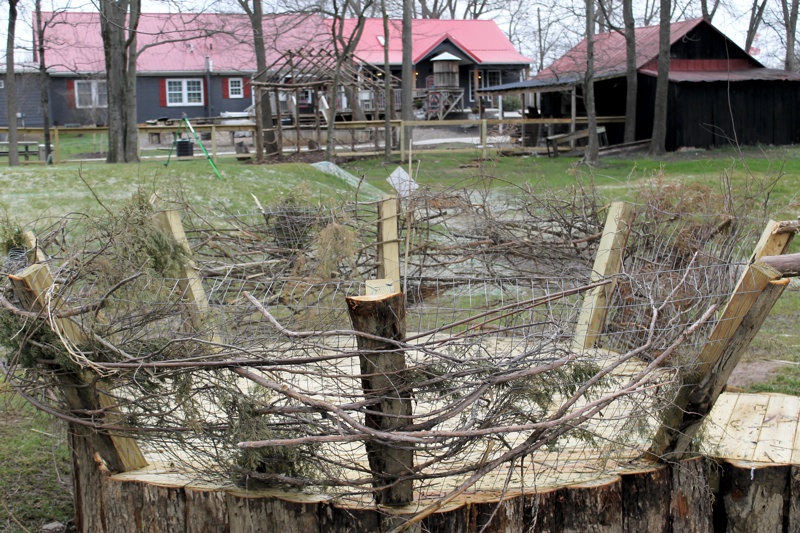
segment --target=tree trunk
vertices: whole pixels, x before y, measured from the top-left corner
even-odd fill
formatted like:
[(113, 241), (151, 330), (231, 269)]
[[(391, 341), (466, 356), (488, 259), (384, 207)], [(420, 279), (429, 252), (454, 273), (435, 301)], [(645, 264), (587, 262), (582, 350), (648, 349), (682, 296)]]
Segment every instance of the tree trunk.
[(35, 30), (38, 59), (39, 78), (40, 88), (40, 99), (42, 110), (44, 153), (46, 165), (51, 163), (51, 138), (49, 108), (49, 77), (46, 66), (44, 41), (45, 33), (45, 25), (42, 19), (41, 0), (35, 0)]
[(786, 53), (785, 56), (785, 70), (793, 72), (797, 70), (797, 64), (795, 52), (798, 11), (798, 7), (800, 4), (800, 0), (781, 0), (781, 4), (784, 18), (785, 38)]
[[(357, 342), (360, 354), (362, 384), (368, 404), (365, 420), (366, 426), (385, 432), (408, 425), (412, 422), (411, 394), (404, 385), (405, 354), (392, 343), (359, 337)], [(385, 444), (367, 440), (365, 445), (372, 474), (376, 477), (375, 485), (377, 503), (385, 505), (406, 505), (412, 503), (412, 480), (400, 480), (403, 476), (411, 474), (413, 466), (413, 445), (406, 443)], [(404, 298), (403, 292), (387, 295), (347, 297), (349, 313), (355, 330), (393, 340), (402, 340), (406, 334)]]
[(726, 533), (783, 533), (785, 496), (788, 492), (789, 476), (791, 467), (787, 465), (778, 465), (733, 461), (724, 463), (720, 490), (722, 494), (727, 522)]
[(672, 490), (669, 509), (672, 520), (672, 533), (713, 533), (712, 493), (706, 472), (707, 467), (705, 458), (698, 457), (677, 462), (672, 468)]
[(137, 109), (136, 98), (136, 61), (138, 56), (136, 35), (141, 6), (138, 0), (100, 0), (101, 17), (101, 29), (104, 47), (108, 101), (108, 148), (107, 161), (111, 163), (138, 162), (138, 132), (136, 118)]
[(746, 37), (744, 51), (750, 53), (751, 48), (758, 32), (759, 27), (763, 19), (763, 14), (768, 0), (762, 0), (759, 5), (758, 0), (753, 0), (753, 5), (750, 12), (750, 17)]
[(632, 5), (632, 0), (623, 0), (623, 17), (625, 29), (626, 51), (626, 105), (624, 139), (624, 143), (634, 142), (636, 138), (637, 104), (638, 92), (638, 73), (636, 57), (635, 22)]
[(14, 55), (16, 22), (18, 13), (17, 8), (19, 0), (9, 0), (8, 7), (9, 11), (6, 56), (6, 68), (5, 85), (7, 100), (8, 140), (9, 166), (19, 166), (17, 121), (17, 115), (18, 111), (15, 72), (15, 62)]
[(564, 533), (622, 533), (622, 508), (621, 491), (622, 483), (620, 477), (615, 477), (608, 479), (601, 479), (596, 482), (567, 487), (564, 505)]
[(391, 80), (391, 72), (389, 60), (389, 45), (390, 41), (389, 18), (386, 5), (386, 0), (382, 0), (381, 5), (383, 21), (384, 41), (384, 67), (385, 71), (384, 82), (384, 98), (385, 102), (384, 111), (384, 162), (387, 164), (391, 163), (392, 151), (392, 145), (391, 141), (392, 135), (391, 122), (393, 107)]
[[(413, 44), (412, 25), (412, 0), (403, 0), (402, 31), (402, 72), (401, 105), (401, 120), (406, 121), (413, 120), (414, 116), (413, 109), (413, 95), (414, 85), (412, 48)], [(403, 148), (407, 150), (411, 146), (412, 130), (410, 127), (406, 127), (403, 136), (405, 145)]]
[[(254, 80), (263, 82), (267, 80), (267, 66), (263, 24), (263, 3), (259, 0), (254, 0), (251, 7), (247, 0), (238, 0), (249, 17), (253, 32), (257, 74)], [(268, 93), (261, 96), (261, 117), (263, 133), (263, 138), (255, 141), (262, 144), (267, 155), (278, 153), (277, 137), (273, 120), (270, 97)]]
[(670, 60), (670, 22), (671, 0), (660, 0), (659, 48), (658, 59), (658, 74), (655, 97), (653, 130), (649, 152), (651, 156), (660, 156), (666, 152), (667, 114), (669, 79), (668, 79)]
[(587, 115), (589, 132), (585, 160), (588, 165), (596, 165), (598, 160), (598, 154), (599, 150), (597, 134), (597, 124), (595, 108), (594, 85), (594, 35), (595, 21), (594, 0), (586, 0), (585, 4), (586, 8), (586, 33), (587, 61), (586, 70), (584, 78), (584, 102)]
[(669, 533), (669, 502), (671, 487), (671, 471), (665, 464), (660, 466), (638, 472), (622, 475), (622, 487), (621, 496), (624, 503), (623, 526), (623, 532), (628, 533), (648, 532), (653, 533)]

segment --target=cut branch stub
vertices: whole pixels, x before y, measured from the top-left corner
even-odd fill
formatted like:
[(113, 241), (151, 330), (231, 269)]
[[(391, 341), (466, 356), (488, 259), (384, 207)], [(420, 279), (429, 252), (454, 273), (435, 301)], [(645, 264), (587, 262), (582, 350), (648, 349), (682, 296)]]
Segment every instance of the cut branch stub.
[[(387, 342), (361, 337), (357, 338), (360, 357), (363, 390), (368, 403), (365, 418), (365, 426), (387, 432), (412, 423), (411, 393), (404, 384), (405, 355), (392, 341), (402, 340), (406, 333), (404, 298), (402, 292), (385, 295), (348, 297), (347, 304), (354, 330), (386, 338)], [(412, 473), (414, 448), (409, 443), (390, 443), (367, 440), (365, 444), (371, 471), (375, 477), (376, 499), (379, 504), (397, 506), (411, 503), (413, 494), (413, 481), (401, 478)]]

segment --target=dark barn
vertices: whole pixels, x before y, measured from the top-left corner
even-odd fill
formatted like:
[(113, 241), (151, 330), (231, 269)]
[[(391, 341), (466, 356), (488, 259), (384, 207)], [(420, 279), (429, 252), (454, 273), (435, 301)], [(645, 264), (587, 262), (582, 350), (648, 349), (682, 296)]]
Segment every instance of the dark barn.
[[(731, 145), (784, 145), (800, 142), (800, 73), (766, 68), (725, 36), (704, 19), (694, 19), (671, 24), (668, 118), (666, 148), (671, 151), (683, 147), (709, 148)], [(526, 106), (537, 106), (543, 117), (579, 119), (586, 116), (582, 100), (582, 88), (586, 62), (586, 41), (582, 42), (529, 81), (492, 88), (496, 94), (539, 94), (537, 101), (528, 96)], [(595, 76), (596, 112), (598, 117), (624, 117), (626, 96), (625, 43), (623, 34), (612, 32), (595, 35)], [(636, 138), (643, 141), (651, 136), (657, 74), (658, 26), (636, 29), (638, 92)], [(620, 122), (604, 123), (610, 144), (622, 143), (624, 127)]]

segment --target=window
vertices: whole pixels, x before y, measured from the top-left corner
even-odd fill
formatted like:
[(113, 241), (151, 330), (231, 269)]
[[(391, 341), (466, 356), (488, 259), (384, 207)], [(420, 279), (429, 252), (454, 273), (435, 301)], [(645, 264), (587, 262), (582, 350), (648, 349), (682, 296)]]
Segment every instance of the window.
[(0, 89), (4, 89), (4, 80), (0, 80)]
[(80, 108), (106, 108), (108, 103), (107, 90), (107, 84), (105, 80), (76, 80), (74, 85), (75, 93), (75, 107)]
[[(480, 89), (501, 85), (502, 83), (501, 71), (497, 70), (478, 70), (479, 84)], [(473, 72), (470, 72), (469, 81), (469, 92), (471, 101), (476, 101), (474, 82), (474, 76)]]
[(203, 85), (203, 79), (171, 79), (167, 81), (167, 106), (200, 106), (204, 105)]
[(242, 78), (228, 78), (228, 98), (244, 98), (244, 84)]

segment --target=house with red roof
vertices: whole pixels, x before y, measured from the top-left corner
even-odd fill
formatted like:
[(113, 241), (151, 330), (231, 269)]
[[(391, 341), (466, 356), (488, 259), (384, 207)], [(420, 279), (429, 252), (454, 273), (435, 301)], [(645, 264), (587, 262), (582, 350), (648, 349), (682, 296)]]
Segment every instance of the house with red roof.
[[(739, 47), (706, 20), (699, 18), (672, 23), (670, 31), (670, 60), (668, 101), (667, 150), (675, 150), (681, 147), (705, 148), (738, 144), (748, 145), (763, 144), (785, 145), (800, 142), (800, 74), (766, 67)], [(581, 99), (587, 62), (586, 44), (585, 40), (533, 77), (523, 82), (486, 89), (483, 94), (526, 94), (528, 104), (544, 117), (585, 117), (586, 113)], [(597, 117), (624, 117), (626, 112), (626, 51), (624, 35), (614, 31), (595, 35), (594, 87)], [(648, 139), (652, 132), (659, 43), (659, 26), (636, 28), (637, 108), (636, 139)], [(604, 124), (611, 144), (622, 142), (624, 125), (619, 121)]]
[[(137, 36), (139, 53), (137, 64), (137, 120), (141, 123), (161, 118), (198, 117), (218, 117), (221, 113), (245, 111), (254, 102), (249, 80), (255, 73), (255, 56), (252, 46), (252, 30), (246, 16), (221, 14), (151, 14), (141, 15)], [(516, 81), (525, 78), (530, 60), (518, 53), (494, 21), (468, 20), (414, 20), (413, 27), (414, 88), (426, 104), (430, 92), (444, 104), (438, 91), (461, 92), (458, 101), (447, 101), (456, 110), (468, 109), (477, 104), (476, 90)], [(53, 15), (45, 39), (45, 56), (50, 77), (51, 118), (54, 124), (105, 124), (108, 103), (105, 79), (105, 62), (98, 12), (64, 12)], [(315, 15), (266, 16), (263, 20), (268, 64), (275, 62), (287, 51), (331, 49), (331, 20)], [(384, 69), (384, 40), (383, 19), (368, 19), (355, 52), (356, 61), (365, 69)], [(402, 72), (401, 21), (390, 21), (389, 47), (389, 70), (398, 78)], [(450, 75), (437, 79), (447, 81), (447, 86), (435, 85), (436, 58)], [(345, 24), (351, 28), (355, 21), (349, 19)]]

